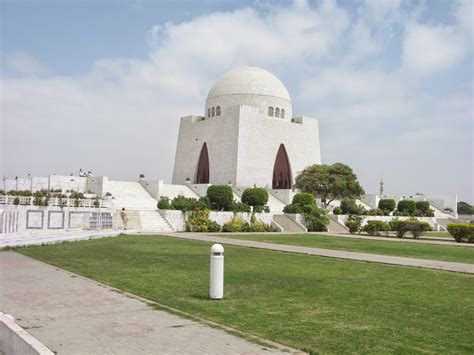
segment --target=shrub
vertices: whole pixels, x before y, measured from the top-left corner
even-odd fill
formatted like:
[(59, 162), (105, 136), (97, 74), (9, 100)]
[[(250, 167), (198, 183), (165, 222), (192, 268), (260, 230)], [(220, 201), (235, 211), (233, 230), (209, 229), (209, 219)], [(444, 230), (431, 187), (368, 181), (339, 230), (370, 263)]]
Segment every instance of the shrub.
[(454, 224), (448, 224), (447, 227), (448, 231), (454, 238), (457, 242), (462, 242), (464, 241), (470, 243), (474, 243), (474, 224), (461, 224), (458, 223)]
[(230, 221), (225, 223), (222, 227), (222, 231), (225, 232), (238, 232), (242, 231), (243, 228), (246, 223), (242, 218), (238, 217), (233, 217)]
[(367, 210), (367, 215), (370, 216), (381, 216), (385, 215), (384, 211), (382, 209), (376, 208), (378, 209), (372, 209), (368, 211)]
[(158, 202), (157, 207), (158, 209), (165, 210), (169, 210), (174, 209), (171, 205), (170, 200), (169, 198), (165, 196), (161, 196)]
[(303, 212), (303, 210), (302, 206), (295, 205), (291, 204), (287, 205), (286, 205), (283, 210), (284, 213), (288, 213), (292, 214), (301, 213)]
[(305, 221), (305, 225), (308, 231), (327, 231), (327, 226), (329, 223), (329, 219), (327, 215), (327, 211), (324, 209), (315, 205), (307, 205), (302, 208), (304, 209), (303, 216)]
[(220, 231), (220, 225), (213, 221), (209, 220), (209, 210), (194, 210), (189, 213), (186, 223), (186, 231), (193, 232), (211, 232)]
[(340, 208), (344, 214), (359, 214), (360, 210), (358, 206), (357, 205), (355, 200), (343, 199), (341, 202)]
[(381, 199), (378, 204), (378, 208), (382, 210), (391, 212), (395, 209), (396, 205), (396, 201), (393, 199)]
[(255, 221), (254, 223), (246, 223), (242, 226), (241, 231), (244, 232), (266, 232), (271, 231), (271, 230), (270, 226), (269, 226), (263, 222), (259, 221)]
[(415, 214), (416, 208), (416, 202), (412, 200), (402, 200), (398, 202), (397, 208), (398, 212), (403, 213), (408, 213), (408, 215), (412, 216)]
[(402, 216), (409, 217), (410, 215), (411, 214), (407, 211), (400, 211), (396, 210), (393, 212), (393, 216)]
[(207, 231), (210, 232), (220, 232), (221, 228), (221, 227), (217, 222), (213, 221), (209, 221), (207, 227)]
[(292, 204), (294, 205), (298, 205), (302, 206), (307, 205), (311, 205), (315, 204), (315, 200), (314, 196), (310, 193), (298, 193), (296, 194), (295, 194), (292, 200)]
[(240, 202), (238, 202), (234, 200), (232, 204), (230, 209), (231, 211), (236, 213), (239, 212), (251, 212), (251, 207), (248, 205), (244, 203)]
[(15, 205), (19, 205), (20, 204), (20, 200), (19, 197), (15, 197), (13, 203)]
[(427, 201), (417, 201), (415, 204), (416, 211), (418, 212), (420, 216), (425, 216), (429, 213), (430, 209), (430, 203)]
[(337, 207), (333, 209), (333, 213), (337, 215), (342, 215), (343, 213), (341, 208), (339, 207)]
[(263, 188), (248, 188), (243, 191), (242, 198), (241, 197), (242, 202), (248, 205), (253, 207), (258, 206), (264, 206), (268, 201), (269, 196), (267, 191)]
[(223, 210), (228, 211), (232, 205), (233, 201), (233, 195), (232, 188), (227, 185), (210, 185), (207, 190), (207, 196), (210, 202), (212, 208), (218, 210)]
[(379, 236), (381, 231), (387, 231), (391, 228), (389, 226), (386, 222), (374, 220), (369, 220), (366, 225), (362, 228), (362, 230), (370, 235), (375, 236)]
[(359, 232), (361, 226), (362, 218), (358, 216), (349, 216), (348, 220), (345, 222), (345, 226), (348, 228), (350, 233), (353, 234)]
[(184, 212), (194, 210), (196, 205), (197, 205), (197, 199), (193, 198), (188, 198), (182, 195), (179, 195), (173, 199), (171, 203), (171, 209), (180, 210)]
[(421, 234), (426, 231), (430, 231), (432, 228), (428, 223), (415, 220), (409, 220), (403, 221), (395, 220), (397, 221), (392, 221), (391, 226), (397, 233), (397, 237), (402, 238), (408, 232), (412, 233), (414, 239), (418, 239)]

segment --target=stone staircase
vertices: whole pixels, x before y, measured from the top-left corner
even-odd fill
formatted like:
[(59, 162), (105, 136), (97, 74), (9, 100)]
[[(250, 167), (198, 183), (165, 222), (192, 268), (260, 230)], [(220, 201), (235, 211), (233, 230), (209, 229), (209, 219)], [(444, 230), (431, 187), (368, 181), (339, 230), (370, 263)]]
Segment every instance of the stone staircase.
[(158, 211), (144, 210), (139, 211), (141, 225), (141, 231), (150, 231), (169, 232), (173, 232), (173, 230), (166, 220), (162, 217)]
[(155, 210), (157, 207), (157, 200), (152, 197), (142, 186), (140, 183), (136, 182), (114, 181), (108, 181), (108, 190), (112, 195), (112, 207), (115, 209), (120, 209), (123, 207), (127, 210)]
[(271, 214), (272, 213), (282, 213), (284, 208), (287, 205), (269, 193), (269, 198), (267, 204), (269, 206)]
[(307, 231), (291, 219), (284, 214), (274, 214), (273, 217), (273, 221), (283, 228), (282, 232), (295, 233), (303, 233)]
[[(136, 182), (109, 181), (108, 190), (114, 198), (112, 201), (112, 206), (115, 210), (114, 217), (115, 227), (121, 229), (123, 226), (120, 216), (120, 210), (124, 207), (129, 218), (128, 225), (128, 229), (133, 230), (137, 230), (151, 232), (173, 232), (172, 228), (164, 218), (159, 213), (157, 209), (157, 200), (152, 197), (140, 183)], [(196, 196), (188, 187), (184, 186), (190, 193)], [(177, 188), (181, 186), (179, 184)], [(177, 192), (177, 189), (173, 192)]]

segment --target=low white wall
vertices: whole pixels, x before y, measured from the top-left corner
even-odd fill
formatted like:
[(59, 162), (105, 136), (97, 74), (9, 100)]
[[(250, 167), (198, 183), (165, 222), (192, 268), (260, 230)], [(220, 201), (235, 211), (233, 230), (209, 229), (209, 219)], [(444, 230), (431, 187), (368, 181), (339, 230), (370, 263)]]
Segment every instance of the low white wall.
[[(184, 212), (173, 210), (159, 210), (159, 212), (163, 218), (164, 218), (174, 227), (176, 231), (185, 231), (185, 224), (187, 217)], [(209, 214), (209, 219), (216, 222), (222, 226), (224, 224), (230, 221), (234, 216), (239, 217), (250, 223), (251, 213), (243, 213), (223, 212), (211, 211)], [(255, 216), (257, 220), (269, 225), (271, 225), (273, 220), (273, 214), (269, 213), (256, 213)]]
[(0, 233), (10, 233), (21, 232), (27, 230), (53, 230), (76, 229), (96, 229), (98, 226), (98, 211), (102, 212), (100, 220), (103, 228), (107, 228), (112, 227), (108, 220), (111, 213), (110, 209), (102, 208), (62, 207), (46, 206), (18, 206), (6, 205), (2, 207), (0, 215)]
[(54, 355), (47, 347), (42, 344), (27, 332), (15, 323), (13, 317), (4, 313), (0, 313), (0, 353), (11, 355)]

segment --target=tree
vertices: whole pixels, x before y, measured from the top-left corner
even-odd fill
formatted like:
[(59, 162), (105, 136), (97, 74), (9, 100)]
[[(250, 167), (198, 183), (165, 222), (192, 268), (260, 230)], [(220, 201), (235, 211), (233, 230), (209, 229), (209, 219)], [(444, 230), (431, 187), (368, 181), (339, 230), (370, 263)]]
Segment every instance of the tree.
[(212, 208), (216, 210), (221, 211), (219, 210), (229, 211), (232, 206), (233, 202), (233, 195), (232, 188), (227, 185), (210, 185), (207, 190), (207, 197), (209, 200)]
[(397, 210), (402, 213), (406, 213), (412, 216), (415, 214), (416, 210), (416, 202), (412, 200), (402, 200), (400, 201), (399, 201), (397, 206)]
[(241, 201), (246, 204), (253, 207), (259, 206), (261, 207), (265, 206), (268, 201), (269, 196), (267, 191), (263, 188), (248, 188), (246, 189), (245, 189), (242, 195)]
[(471, 215), (469, 214), (474, 214), (474, 207), (467, 203), (462, 201), (459, 201), (457, 205), (457, 210), (458, 214), (466, 214)]
[(395, 209), (396, 205), (396, 201), (393, 199), (381, 199), (378, 204), (378, 208), (384, 211), (392, 212)]
[(294, 205), (302, 205), (300, 206), (308, 205), (312, 205), (315, 203), (315, 199), (313, 195), (310, 193), (298, 193), (293, 196), (292, 203)]
[(349, 166), (341, 163), (336, 163), (331, 165), (318, 165), (316, 164), (305, 169), (296, 177), (295, 183), (295, 187), (300, 189), (303, 192), (307, 192), (311, 193), (316, 197), (321, 198), (325, 208), (335, 199), (355, 199), (359, 198), (364, 194), (364, 190), (359, 183), (356, 175)]

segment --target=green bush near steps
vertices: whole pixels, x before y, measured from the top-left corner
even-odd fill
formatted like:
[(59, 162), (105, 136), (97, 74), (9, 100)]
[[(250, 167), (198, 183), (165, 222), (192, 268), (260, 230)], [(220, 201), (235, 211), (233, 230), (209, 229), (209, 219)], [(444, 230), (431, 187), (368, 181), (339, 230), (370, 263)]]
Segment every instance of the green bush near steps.
[(452, 223), (454, 224), (448, 224), (447, 227), (448, 231), (453, 237), (456, 241), (457, 242), (461, 242), (474, 243), (474, 224), (456, 224)]
[(380, 236), (380, 232), (385, 231), (389, 231), (390, 227), (388, 223), (381, 221), (373, 220), (369, 220), (366, 225), (362, 228), (362, 230), (372, 236)]
[(402, 221), (398, 220), (390, 221), (390, 229), (397, 231), (397, 238), (403, 238), (407, 233), (411, 233), (413, 235), (414, 239), (418, 239), (424, 232), (432, 230), (431, 226), (425, 222), (421, 222), (417, 220), (406, 220)]
[(233, 203), (233, 195), (232, 188), (227, 185), (210, 185), (207, 190), (207, 198), (209, 199), (212, 209), (219, 211), (229, 211)]
[(266, 205), (268, 201), (269, 197), (268, 192), (263, 188), (248, 188), (243, 191), (242, 198), (241, 197), (242, 203), (243, 203), (248, 205), (254, 207), (254, 211), (256, 206), (262, 207)]

